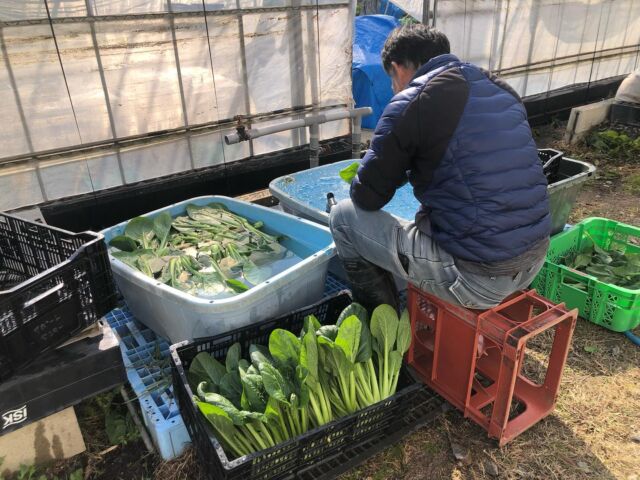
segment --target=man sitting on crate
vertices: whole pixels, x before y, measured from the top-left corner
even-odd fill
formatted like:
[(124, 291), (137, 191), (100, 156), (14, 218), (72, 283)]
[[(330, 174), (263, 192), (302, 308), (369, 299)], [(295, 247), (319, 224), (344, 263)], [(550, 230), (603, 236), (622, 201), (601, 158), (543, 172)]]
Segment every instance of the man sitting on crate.
[[(549, 242), (550, 220), (546, 181), (521, 98), (508, 84), (476, 66), (462, 62), (450, 52), (449, 41), (443, 33), (423, 25), (407, 25), (395, 29), (386, 41), (382, 54), (382, 62), (391, 79), (395, 95), (385, 109), (377, 125), (371, 144), (351, 184), (350, 198), (332, 208), (330, 226), (355, 298), (369, 309), (383, 302), (398, 307), (397, 291), (391, 273), (446, 301), (476, 309), (486, 309), (496, 305), (513, 292), (527, 287), (542, 266)], [(407, 180), (421, 204), (413, 222), (403, 221), (381, 210)]]

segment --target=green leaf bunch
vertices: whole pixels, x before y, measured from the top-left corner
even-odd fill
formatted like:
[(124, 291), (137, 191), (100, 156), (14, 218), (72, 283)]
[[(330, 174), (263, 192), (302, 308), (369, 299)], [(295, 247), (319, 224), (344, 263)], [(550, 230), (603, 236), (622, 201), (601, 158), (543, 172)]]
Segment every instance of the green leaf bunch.
[(371, 315), (359, 304), (353, 303), (341, 313), (334, 325), (322, 325), (313, 314), (305, 318), (302, 329), (298, 334), (279, 328), (271, 332), (267, 346), (251, 345), (249, 349), (249, 360), (242, 359), (240, 344), (229, 347), (224, 365), (206, 352), (199, 353), (193, 360), (187, 372), (189, 383), (197, 394), (194, 400), (200, 411), (208, 420), (228, 452), (235, 456), (241, 456), (270, 447), (376, 403), (394, 394), (397, 387), (403, 356), (408, 351), (411, 338), (409, 317), (406, 311), (399, 317), (394, 309), (387, 305), (378, 306)]
[[(634, 253), (615, 250), (606, 251), (596, 243), (587, 232), (587, 237), (590, 241), (579, 251), (564, 258), (564, 264), (568, 267), (596, 278), (600, 281), (632, 290), (640, 290), (640, 253)], [(586, 289), (586, 284), (579, 282), (575, 282), (575, 288)]]

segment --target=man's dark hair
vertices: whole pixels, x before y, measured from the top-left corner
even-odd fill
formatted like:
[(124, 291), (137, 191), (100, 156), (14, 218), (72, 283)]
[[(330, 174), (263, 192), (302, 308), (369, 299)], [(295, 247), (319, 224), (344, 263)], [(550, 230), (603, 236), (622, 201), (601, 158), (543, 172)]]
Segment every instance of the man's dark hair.
[(431, 59), (439, 55), (450, 53), (450, 44), (448, 38), (441, 32), (431, 27), (426, 26), (422, 24), (408, 24), (399, 27), (393, 30), (385, 42), (381, 55), (384, 69), (389, 72), (391, 68), (391, 63), (395, 62), (400, 65), (408, 67), (418, 68)]

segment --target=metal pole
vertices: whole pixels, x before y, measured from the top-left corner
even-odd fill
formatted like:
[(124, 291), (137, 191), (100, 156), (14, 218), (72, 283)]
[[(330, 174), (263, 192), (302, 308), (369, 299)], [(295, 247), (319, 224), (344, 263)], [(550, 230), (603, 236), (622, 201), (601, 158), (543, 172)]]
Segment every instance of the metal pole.
[(144, 444), (149, 452), (152, 453), (155, 451), (154, 446), (145, 428), (140, 419), (138, 414), (133, 406), (130, 398), (124, 387), (120, 387), (120, 393), (135, 424), (139, 431)]
[[(236, 0), (236, 5), (239, 12), (237, 15), (238, 28), (238, 32), (240, 44), (240, 52), (243, 83), (243, 89), (246, 115), (250, 115), (251, 111), (251, 106), (249, 90), (248, 70), (246, 56), (246, 42), (244, 28), (242, 9), (240, 0)], [(254, 147), (253, 142), (249, 141), (249, 153), (252, 158), (254, 154)], [(209, 39), (210, 42), (213, 39)]]
[(320, 145), (319, 144), (319, 124), (315, 123), (310, 125), (309, 124), (310, 146), (310, 168), (313, 168), (319, 166)]
[(432, 21), (431, 25), (432, 27), (436, 27), (437, 12), (437, 8), (438, 0), (434, 0), (433, 11)]
[(352, 120), (352, 158), (355, 159), (360, 158), (361, 146), (361, 130), (362, 116), (355, 116)]
[(422, 23), (425, 25), (429, 25), (429, 18), (430, 4), (430, 0), (423, 0), (422, 7)]

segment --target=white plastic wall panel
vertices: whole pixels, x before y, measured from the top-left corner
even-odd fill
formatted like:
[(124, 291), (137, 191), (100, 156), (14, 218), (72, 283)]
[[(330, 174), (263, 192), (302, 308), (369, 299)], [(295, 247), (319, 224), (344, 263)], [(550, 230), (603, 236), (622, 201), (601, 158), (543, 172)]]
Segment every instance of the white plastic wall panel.
[(415, 19), (422, 22), (423, 14), (423, 0), (395, 0), (392, 2), (401, 8)]
[(191, 168), (191, 163), (188, 145), (186, 138), (176, 140), (170, 140), (141, 147), (137, 147), (123, 150), (120, 152), (126, 183), (131, 183), (169, 175), (180, 172), (183, 172)]
[(350, 104), (352, 95), (351, 90), (351, 69), (352, 29), (349, 25), (349, 11), (345, 8), (337, 9), (322, 9), (318, 10), (319, 35), (321, 40), (320, 49), (320, 101), (322, 105), (329, 105)]
[(216, 93), (214, 86), (208, 37), (203, 17), (176, 17), (175, 24), (176, 40), (179, 58), (181, 75), (184, 92), (187, 118), (190, 126), (219, 120)]
[(492, 48), (492, 43), (494, 32), (494, 18), (496, 2), (492, 0), (479, 0), (473, 3), (474, 15), (467, 15), (468, 4), (463, 0), (453, 0), (449, 1), (439, 1), (438, 6), (437, 28), (447, 33), (451, 45), (452, 51), (465, 61), (471, 62), (488, 69)]
[[(618, 55), (619, 63), (596, 59), (595, 63), (586, 56), (579, 61), (571, 56), (627, 46), (636, 46), (640, 40), (640, 2), (632, 0), (439, 0), (437, 4), (436, 26), (448, 35), (453, 51), (463, 59), (494, 70), (517, 68), (529, 73), (506, 73), (519, 87), (519, 93), (526, 95), (566, 86), (625, 74), (633, 70), (631, 55)], [(417, 19), (422, 19), (422, 0), (396, 0), (395, 3)]]
[[(85, 0), (46, 0), (48, 5), (51, 18), (83, 17), (87, 15), (86, 3)], [(41, 0), (43, 4), (45, 0)]]
[(81, 143), (88, 143), (101, 141), (112, 138), (112, 134), (106, 99), (102, 85), (93, 41), (89, 25), (85, 23), (75, 23), (61, 24), (54, 24), (54, 30), (58, 44), (63, 67), (77, 122)]
[(97, 191), (122, 185), (123, 180), (118, 162), (118, 156), (114, 153), (104, 153), (106, 154), (97, 155), (84, 158), (83, 160), (88, 167), (91, 183), (94, 190)]
[(184, 122), (172, 39), (167, 19), (147, 19), (106, 21), (96, 23), (96, 31), (117, 137), (136, 135), (184, 126)]
[(20, 206), (33, 205), (44, 201), (35, 169), (31, 167), (11, 167), (0, 167), (0, 211), (16, 208)]
[(326, 140), (347, 135), (350, 133), (350, 120), (339, 120), (320, 125), (320, 140)]
[(43, 0), (3, 0), (0, 10), (0, 21), (10, 21), (47, 18), (46, 8)]
[[(28, 140), (24, 130), (15, 96), (16, 92), (11, 85), (9, 71), (6, 66), (7, 58), (0, 49), (0, 100), (0, 118), (2, 118), (2, 128), (0, 128), (0, 156), (10, 156), (17, 155), (30, 151)], [(10, 29), (4, 29), (5, 32)]]
[[(36, 151), (53, 149), (80, 143), (79, 136), (55, 46), (49, 25), (32, 25), (2, 28), (3, 38), (8, 55), (8, 59), (14, 76), (28, 129), (31, 133), (31, 140)], [(9, 139), (14, 138), (2, 146), (15, 152), (15, 142), (22, 142), (20, 137), (24, 136), (23, 126), (19, 122), (5, 125)], [(0, 109), (4, 110), (4, 103), (13, 103), (14, 96), (10, 86), (3, 86), (3, 100)], [(3, 72), (2, 76), (8, 81), (8, 72)], [(6, 66), (3, 62), (2, 68), (6, 71)]]
[[(186, 12), (203, 11), (203, 0), (181, 0), (177, 1), (171, 0), (171, 10), (174, 12)], [(236, 8), (237, 4), (236, 0), (204, 0), (204, 10), (206, 11), (227, 10)]]
[(279, 110), (292, 106), (303, 106), (311, 102), (311, 84), (305, 62), (316, 62), (316, 58), (305, 58), (304, 54), (309, 44), (313, 44), (314, 32), (307, 29), (308, 24), (306, 20), (307, 12), (271, 12), (243, 16), (247, 72), (250, 97), (250, 112), (267, 112)]
[(86, 162), (81, 160), (63, 160), (65, 161), (42, 162), (39, 167), (46, 195), (49, 200), (53, 200), (80, 194), (92, 192), (94, 188), (91, 180), (91, 176)]
[(94, 15), (120, 15), (135, 14), (158, 13), (162, 13), (167, 11), (167, 0), (89, 0)]
[(206, 15), (209, 34), (209, 42), (211, 49), (211, 60), (213, 65), (215, 92), (218, 108), (218, 119), (230, 119), (238, 115), (245, 115), (249, 112), (246, 107), (242, 62), (242, 51), (239, 33), (240, 19), (235, 15), (226, 16), (216, 15)]
[(200, 168), (223, 164), (225, 163), (224, 141), (222, 135), (216, 132), (190, 136), (191, 148), (195, 168)]

